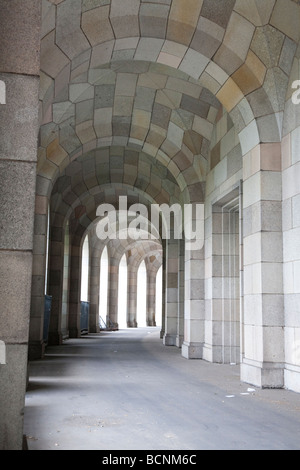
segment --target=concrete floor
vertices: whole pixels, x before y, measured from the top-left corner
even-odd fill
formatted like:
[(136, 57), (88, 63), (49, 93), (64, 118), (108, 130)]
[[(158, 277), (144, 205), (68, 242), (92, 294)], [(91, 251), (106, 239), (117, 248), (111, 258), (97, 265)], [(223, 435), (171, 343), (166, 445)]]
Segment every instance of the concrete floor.
[(260, 390), (239, 381), (239, 366), (220, 365), (182, 358), (178, 349), (174, 347), (164, 347), (160, 341), (158, 328), (143, 328), (89, 335), (79, 339), (68, 340), (61, 346), (47, 348), (45, 359), (30, 363), (30, 377), (25, 406), (24, 427), (29, 450), (162, 450), (283, 449), (300, 449), (300, 395), (286, 390)]

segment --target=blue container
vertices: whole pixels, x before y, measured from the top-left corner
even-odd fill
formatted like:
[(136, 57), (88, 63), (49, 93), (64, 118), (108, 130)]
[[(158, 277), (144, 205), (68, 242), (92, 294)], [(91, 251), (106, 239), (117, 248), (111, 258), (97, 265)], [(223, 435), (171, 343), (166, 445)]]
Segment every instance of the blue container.
[(81, 309), (80, 326), (81, 334), (86, 334), (88, 333), (89, 325), (89, 302), (87, 302), (81, 301)]
[(50, 319), (52, 302), (52, 296), (46, 295), (45, 294), (44, 311), (44, 318), (43, 337), (43, 341), (47, 343), (48, 342), (48, 338)]

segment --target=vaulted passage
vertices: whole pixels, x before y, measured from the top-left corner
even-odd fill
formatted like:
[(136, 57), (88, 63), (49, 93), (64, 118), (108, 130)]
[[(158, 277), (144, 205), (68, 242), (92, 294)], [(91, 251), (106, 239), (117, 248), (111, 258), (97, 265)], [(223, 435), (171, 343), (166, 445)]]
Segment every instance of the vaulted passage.
[[(168, 367), (168, 358), (175, 357), (180, 375), (184, 366), (197, 376), (208, 369), (206, 363), (235, 368), (239, 382), (263, 389), (286, 389), (300, 393), (300, 86), (300, 6), (298, 0), (1, 0), (0, 26), (0, 449), (21, 449), (23, 440), (23, 413), (28, 373), (50, 362), (49, 351), (63, 351), (76, 346), (102, 348), (111, 340), (122, 343), (149, 346), (148, 341), (135, 342), (141, 328), (148, 328), (149, 339), (155, 331), (156, 346), (167, 357), (158, 361), (157, 368)], [(131, 356), (131, 363), (151, 360), (142, 354), (144, 348)], [(188, 391), (181, 387), (177, 402), (188, 401)], [(161, 406), (162, 397), (156, 389), (155, 406)], [(68, 367), (59, 370), (61, 383)], [(185, 426), (197, 430), (191, 418)], [(115, 368), (114, 348), (109, 363)], [(121, 387), (128, 377), (122, 376)]]

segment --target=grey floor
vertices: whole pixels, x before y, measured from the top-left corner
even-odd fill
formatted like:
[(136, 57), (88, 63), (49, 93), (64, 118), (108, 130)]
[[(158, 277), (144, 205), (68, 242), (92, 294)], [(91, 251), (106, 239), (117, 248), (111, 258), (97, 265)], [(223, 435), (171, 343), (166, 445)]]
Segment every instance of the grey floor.
[(162, 346), (158, 328), (142, 328), (115, 332), (104, 332), (66, 341), (62, 346), (48, 347), (45, 359), (30, 363), (30, 376), (25, 409), (24, 428), (29, 450), (193, 450), (300, 449), (300, 395), (286, 390), (261, 390), (239, 381), (239, 366), (212, 364), (198, 360), (187, 360), (181, 357), (179, 348)]

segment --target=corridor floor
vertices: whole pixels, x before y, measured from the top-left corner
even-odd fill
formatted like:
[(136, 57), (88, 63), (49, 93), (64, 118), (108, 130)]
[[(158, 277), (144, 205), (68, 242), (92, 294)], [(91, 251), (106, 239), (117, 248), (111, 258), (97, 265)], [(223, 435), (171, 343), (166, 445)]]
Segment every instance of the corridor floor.
[(239, 381), (239, 366), (210, 364), (204, 361), (183, 359), (178, 348), (163, 346), (159, 336), (159, 328), (143, 328), (93, 334), (77, 339), (67, 340), (62, 346), (48, 347), (45, 359), (30, 363), (28, 388), (25, 407), (24, 428), (29, 450), (163, 450), (284, 449), (300, 449), (300, 395), (286, 390), (261, 390)]

